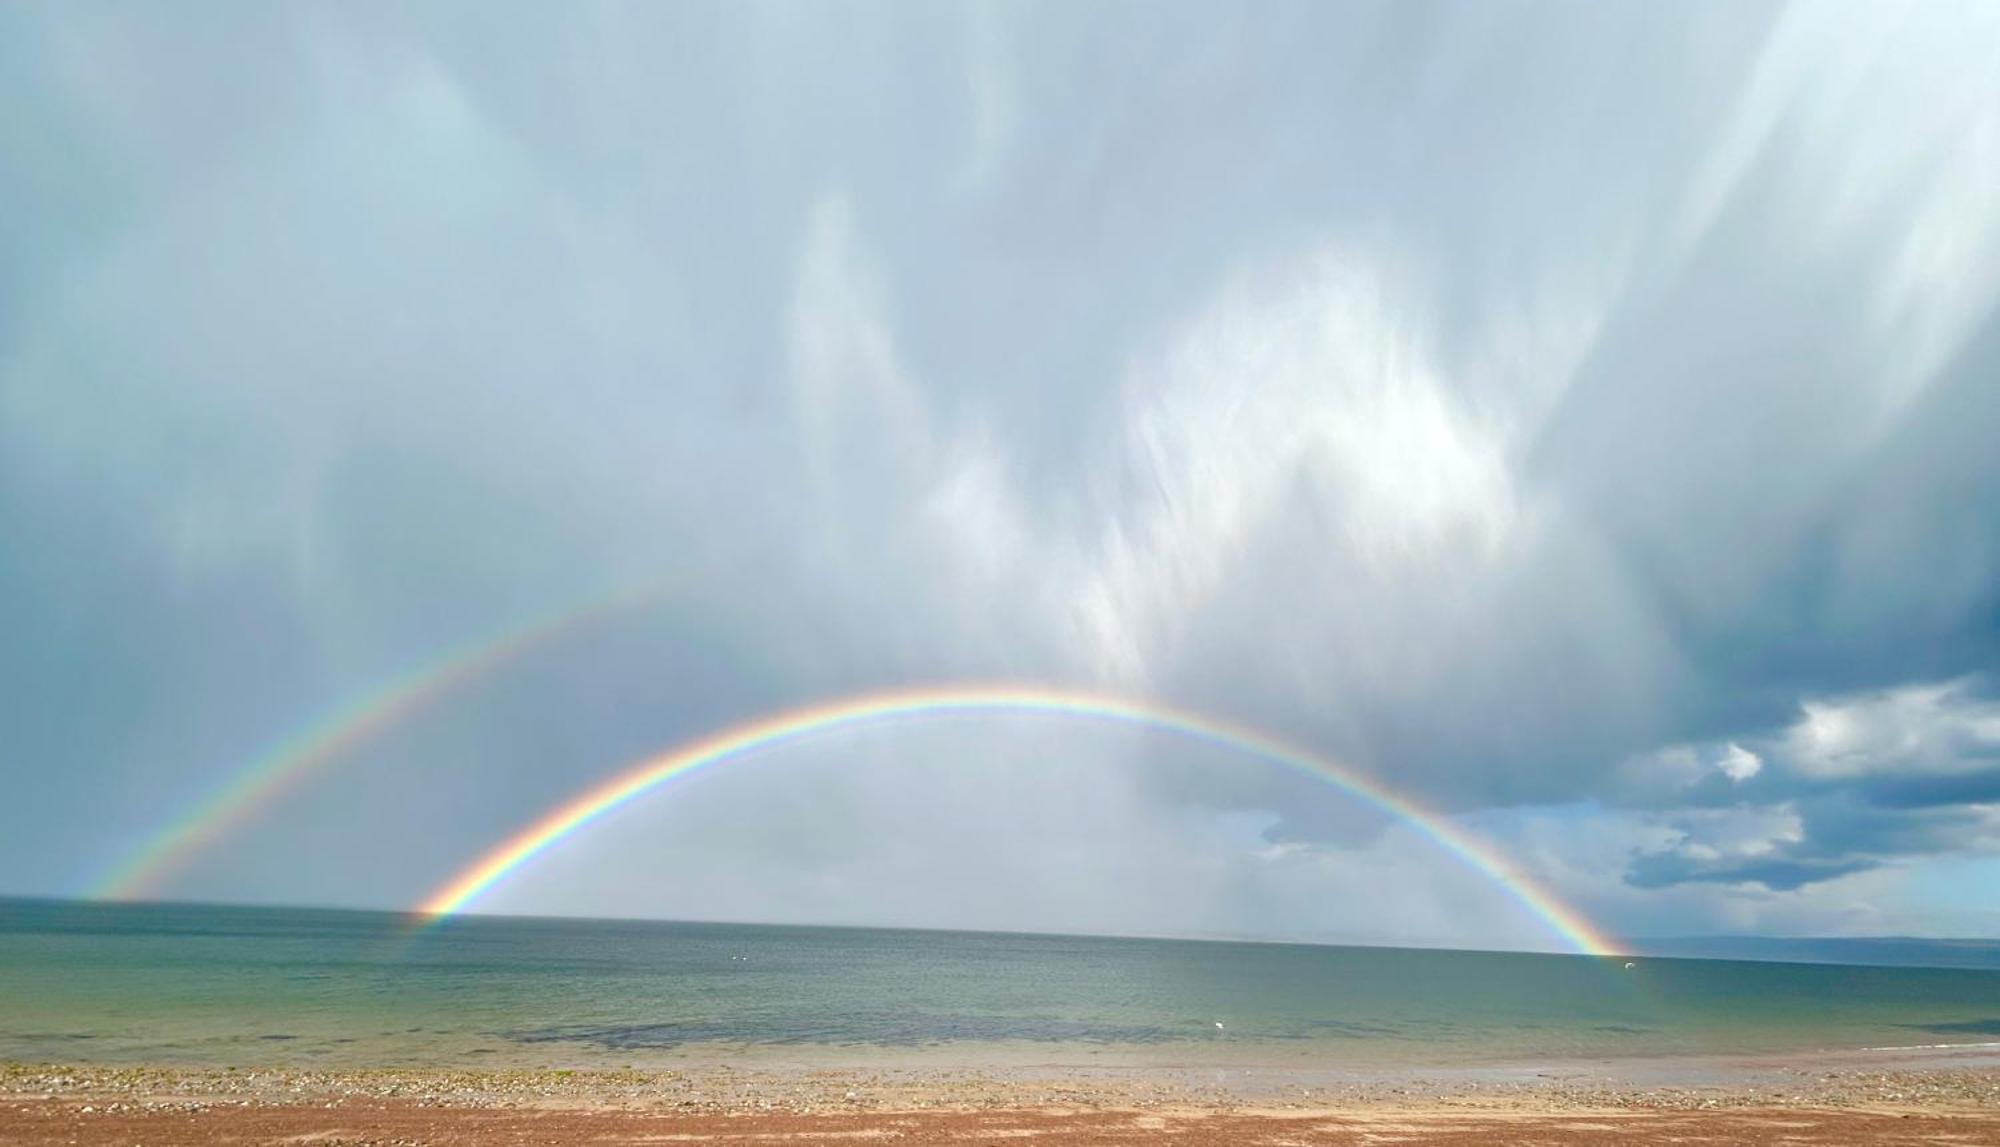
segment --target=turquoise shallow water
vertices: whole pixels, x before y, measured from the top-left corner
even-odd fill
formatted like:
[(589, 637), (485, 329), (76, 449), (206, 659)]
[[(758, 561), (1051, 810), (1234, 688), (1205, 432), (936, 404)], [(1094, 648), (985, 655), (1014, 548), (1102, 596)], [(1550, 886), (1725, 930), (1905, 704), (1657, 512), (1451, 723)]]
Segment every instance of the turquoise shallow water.
[(1642, 958), (1628, 971), (1622, 961), (1558, 955), (772, 926), (470, 918), (417, 934), (396, 914), (345, 911), (0, 901), (0, 1059), (190, 1064), (647, 1066), (702, 1061), (872, 1065), (905, 1059), (954, 1064), (1436, 1066), (1688, 1054), (1732, 1054), (2000, 1041), (2000, 970)]

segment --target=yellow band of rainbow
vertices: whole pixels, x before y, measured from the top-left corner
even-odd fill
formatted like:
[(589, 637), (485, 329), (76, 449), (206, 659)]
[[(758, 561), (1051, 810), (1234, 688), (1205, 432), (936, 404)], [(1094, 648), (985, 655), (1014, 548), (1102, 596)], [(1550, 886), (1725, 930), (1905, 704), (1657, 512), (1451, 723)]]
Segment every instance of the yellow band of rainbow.
[(1040, 714), (1138, 725), (1229, 749), (1316, 777), (1413, 826), (1450, 855), (1494, 880), (1571, 950), (1595, 956), (1615, 955), (1616, 946), (1582, 915), (1522, 873), (1493, 848), (1438, 813), (1425, 809), (1374, 779), (1318, 755), (1259, 732), (1149, 701), (1038, 686), (974, 686), (918, 688), (853, 695), (789, 710), (735, 725), (646, 759), (562, 803), (478, 858), (426, 897), (417, 911), (434, 919), (460, 912), (499, 882), (566, 837), (668, 781), (702, 769), (834, 730), (907, 719), (994, 714)]

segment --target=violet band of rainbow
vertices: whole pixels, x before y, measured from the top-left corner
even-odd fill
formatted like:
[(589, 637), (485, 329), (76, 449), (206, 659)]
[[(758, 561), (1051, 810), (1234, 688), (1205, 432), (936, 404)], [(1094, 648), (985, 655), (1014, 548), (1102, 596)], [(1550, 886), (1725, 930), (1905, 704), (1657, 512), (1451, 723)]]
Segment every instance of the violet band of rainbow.
[(908, 719), (987, 714), (1041, 714), (1137, 725), (1211, 744), (1313, 776), (1412, 826), (1447, 854), (1491, 879), (1572, 951), (1601, 957), (1618, 953), (1615, 944), (1579, 912), (1518, 869), (1494, 847), (1373, 778), (1317, 754), (1256, 731), (1152, 702), (1065, 689), (1006, 685), (917, 688), (855, 695), (784, 711), (735, 725), (647, 758), (563, 802), (480, 856), (426, 897), (416, 911), (435, 920), (459, 912), (542, 853), (606, 815), (675, 778), (835, 730)]

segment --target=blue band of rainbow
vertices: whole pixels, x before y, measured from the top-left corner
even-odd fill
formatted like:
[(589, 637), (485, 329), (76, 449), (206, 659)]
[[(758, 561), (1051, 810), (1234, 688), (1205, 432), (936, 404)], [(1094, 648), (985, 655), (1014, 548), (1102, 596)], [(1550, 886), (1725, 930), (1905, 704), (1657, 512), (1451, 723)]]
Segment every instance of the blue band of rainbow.
[(430, 894), (417, 910), (435, 919), (460, 912), (496, 885), (560, 841), (670, 780), (826, 732), (899, 720), (985, 714), (1042, 714), (1138, 725), (1226, 748), (1316, 777), (1416, 828), (1445, 852), (1493, 880), (1548, 928), (1568, 948), (1588, 955), (1613, 955), (1617, 947), (1584, 917), (1509, 863), (1501, 854), (1442, 815), (1425, 809), (1366, 775), (1258, 732), (1151, 702), (1075, 691), (1015, 686), (956, 686), (861, 694), (794, 709), (739, 724), (650, 757), (564, 802), (478, 858)]

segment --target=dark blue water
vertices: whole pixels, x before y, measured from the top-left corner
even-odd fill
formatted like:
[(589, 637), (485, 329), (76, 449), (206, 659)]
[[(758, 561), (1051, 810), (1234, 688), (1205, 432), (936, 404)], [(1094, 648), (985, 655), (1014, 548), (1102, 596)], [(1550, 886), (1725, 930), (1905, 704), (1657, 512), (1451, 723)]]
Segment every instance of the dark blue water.
[(1631, 1056), (1773, 1052), (2000, 1040), (2000, 970), (1648, 958), (1635, 962), (1557, 955), (746, 925), (472, 918), (417, 932), (397, 914), (315, 910), (0, 901), (0, 1059), (233, 1065), (283, 1063), (615, 1066), (724, 1061), (1156, 1064), (1452, 1065)]

